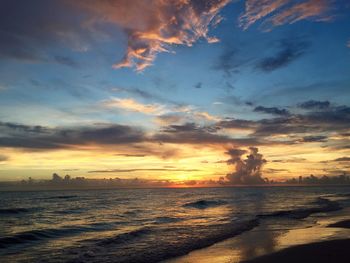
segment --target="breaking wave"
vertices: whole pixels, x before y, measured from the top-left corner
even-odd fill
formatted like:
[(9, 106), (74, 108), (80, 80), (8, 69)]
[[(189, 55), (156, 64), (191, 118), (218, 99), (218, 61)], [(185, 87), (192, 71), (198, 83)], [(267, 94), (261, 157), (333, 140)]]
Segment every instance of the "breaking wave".
[(336, 211), (342, 209), (342, 207), (337, 202), (328, 200), (329, 199), (322, 198), (318, 198), (313, 204), (318, 205), (314, 207), (312, 207), (295, 209), (293, 210), (283, 210), (270, 213), (257, 215), (257, 217), (286, 217), (294, 219), (302, 219), (316, 213), (327, 212)]
[(197, 200), (199, 201), (191, 202), (187, 203), (182, 206), (184, 207), (191, 208), (204, 209), (212, 207), (215, 207), (227, 204), (227, 202), (220, 200)]
[(6, 208), (4, 209), (0, 209), (0, 214), (2, 215), (11, 214), (9, 215), (17, 214), (26, 213), (30, 212), (30, 209), (26, 208)]

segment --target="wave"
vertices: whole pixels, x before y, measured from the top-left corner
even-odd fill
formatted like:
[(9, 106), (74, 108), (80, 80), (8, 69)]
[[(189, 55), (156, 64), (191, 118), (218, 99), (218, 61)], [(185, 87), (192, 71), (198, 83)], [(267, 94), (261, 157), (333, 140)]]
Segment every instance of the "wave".
[(168, 217), (157, 217), (156, 219), (155, 217), (155, 222), (160, 224), (173, 223), (181, 221), (183, 221), (183, 219), (182, 218)]
[[(146, 227), (112, 237), (94, 241), (83, 247), (76, 247), (67, 253), (78, 255), (69, 262), (87, 262), (108, 261), (108, 255), (112, 255), (117, 251), (117, 255), (113, 256), (115, 260), (112, 262), (136, 262), (134, 263), (158, 262), (166, 259), (183, 255), (188, 253), (193, 250), (203, 248), (250, 230), (257, 226), (259, 223), (257, 219), (238, 222), (232, 222), (228, 224), (215, 225), (211, 225), (206, 228), (199, 226), (189, 233), (187, 229), (179, 227), (173, 227), (164, 229), (156, 228)], [(132, 243), (132, 254), (129, 248)], [(147, 245), (143, 241), (148, 240)]]
[(54, 196), (43, 198), (44, 199), (70, 199), (78, 197), (77, 195), (61, 195), (59, 196)]
[(312, 204), (318, 205), (318, 206), (306, 208), (302, 208), (291, 210), (283, 210), (265, 214), (261, 214), (257, 215), (258, 218), (271, 217), (283, 217), (295, 219), (302, 219), (307, 217), (311, 215), (312, 214), (324, 212), (328, 212), (340, 210), (343, 208), (337, 202), (328, 200), (329, 199), (321, 198), (317, 198), (317, 200)]
[(132, 231), (117, 235), (117, 236), (106, 238), (100, 240), (95, 244), (98, 246), (106, 246), (106, 245), (123, 243), (124, 244), (142, 236), (148, 234), (152, 232), (152, 229), (149, 227), (142, 227), (144, 228), (134, 230)]
[(182, 206), (185, 207), (190, 208), (205, 209), (211, 207), (215, 207), (227, 204), (227, 202), (220, 200), (197, 200), (199, 201), (191, 202), (187, 203)]
[(95, 223), (87, 226), (68, 227), (49, 229), (34, 230), (17, 233), (11, 236), (0, 237), (0, 249), (5, 249), (17, 245), (21, 245), (28, 244), (34, 242), (44, 241), (49, 239), (53, 239), (62, 237), (71, 236), (82, 233), (88, 232), (92, 232), (105, 231), (110, 229), (117, 224), (111, 223)]
[(30, 212), (31, 209), (25, 208), (3, 208), (5, 209), (0, 209), (0, 213), (1, 215), (6, 214), (12, 214), (10, 215), (17, 214), (26, 213)]

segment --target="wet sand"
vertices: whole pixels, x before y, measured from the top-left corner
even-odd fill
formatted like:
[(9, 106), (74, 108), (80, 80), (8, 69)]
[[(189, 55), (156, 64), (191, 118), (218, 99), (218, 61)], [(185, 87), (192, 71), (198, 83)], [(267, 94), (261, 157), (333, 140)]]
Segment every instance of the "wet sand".
[[(349, 262), (350, 237), (347, 239), (332, 240), (301, 245), (288, 248), (282, 250), (272, 254), (266, 255), (244, 262), (249, 263), (278, 263), (282, 262), (286, 263), (293, 262), (309, 262), (328, 263), (330, 262), (345, 263)], [(329, 224), (328, 227), (339, 228), (350, 228), (350, 220), (343, 220), (335, 223)]]
[(345, 228), (350, 228), (350, 220), (342, 220), (344, 221), (340, 221), (329, 225), (328, 227), (332, 227)]
[(350, 210), (348, 209), (333, 213), (331, 218), (329, 215), (322, 215), (312, 216), (298, 223), (298, 226), (291, 226), (287, 220), (285, 230), (281, 225), (277, 228), (271, 228), (271, 221), (268, 225), (263, 223), (254, 229), (239, 236), (217, 243), (212, 246), (206, 248), (193, 251), (184, 256), (165, 261), (167, 263), (229, 263), (235, 263), (244, 262), (248, 263), (283, 262), (305, 262), (309, 263), (314, 262), (337, 262), (341, 263), (349, 262), (350, 234), (350, 217), (349, 219)]
[(349, 263), (349, 258), (350, 238), (348, 239), (334, 240), (321, 242), (302, 245), (287, 248), (272, 254), (262, 256), (248, 261), (243, 261), (246, 263), (278, 263), (282, 262), (286, 263), (305, 262), (332, 263), (330, 262), (345, 263)]

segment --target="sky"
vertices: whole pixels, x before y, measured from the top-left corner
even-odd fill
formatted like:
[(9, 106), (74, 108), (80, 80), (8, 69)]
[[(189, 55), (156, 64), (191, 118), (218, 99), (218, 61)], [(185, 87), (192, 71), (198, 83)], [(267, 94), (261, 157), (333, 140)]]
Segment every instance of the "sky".
[(202, 184), (217, 182), (240, 183), (260, 182), (264, 177), (278, 182), (301, 175), (338, 175), (350, 172), (350, 2), (346, 0), (165, 0), (49, 0), (0, 0), (0, 181), (12, 181), (31, 177), (37, 179), (50, 178), (53, 172), (89, 178), (112, 178), (153, 180)]

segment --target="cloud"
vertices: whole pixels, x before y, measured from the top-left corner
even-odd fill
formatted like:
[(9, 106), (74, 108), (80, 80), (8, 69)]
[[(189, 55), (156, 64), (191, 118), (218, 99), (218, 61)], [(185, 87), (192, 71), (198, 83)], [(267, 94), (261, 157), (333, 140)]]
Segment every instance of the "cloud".
[(229, 136), (217, 133), (217, 128), (214, 126), (201, 126), (194, 123), (184, 123), (186, 124), (174, 125), (170, 125), (165, 127), (158, 133), (153, 136), (153, 140), (158, 141), (164, 143), (192, 144), (197, 145), (223, 145), (227, 144), (244, 145), (252, 145), (261, 144), (254, 138), (232, 138)]
[(69, 8), (64, 1), (56, 0), (49, 1), (41, 0), (26, 1), (14, 0), (1, 0), (0, 21), (0, 58), (14, 59), (31, 62), (45, 61), (49, 61), (47, 54), (49, 48), (61, 46), (78, 51), (85, 51), (88, 47), (88, 43), (92, 41), (89, 30), (85, 27), (81, 26), (77, 19), (78, 17), (76, 10)]
[(306, 136), (301, 139), (300, 142), (326, 142), (328, 138), (327, 136), (321, 136), (323, 135), (318, 136), (314, 136), (312, 135), (310, 136)]
[(108, 145), (113, 145), (130, 144), (145, 141), (145, 136), (142, 130), (131, 126), (113, 124), (107, 125), (97, 125), (93, 127), (63, 128), (51, 128), (39, 126), (32, 126), (9, 123), (0, 123), (0, 147), (24, 148), (45, 150), (54, 149), (72, 148), (77, 146), (93, 144)]
[(192, 46), (198, 39), (202, 38), (206, 39), (209, 43), (217, 42), (217, 39), (208, 35), (209, 28), (216, 25), (220, 20), (219, 12), (225, 5), (229, 3), (229, 0), (199, 1), (188, 1), (184, 0), (178, 1), (170, 1), (156, 0), (152, 1), (136, 0), (132, 1), (124, 0), (105, 0), (101, 1), (88, 0), (78, 1), (77, 5), (90, 11), (95, 16), (90, 23), (107, 22), (116, 25), (126, 33), (128, 39), (126, 55), (122, 61), (114, 65), (115, 68), (128, 67), (134, 67), (137, 71), (141, 71), (152, 64), (159, 52), (169, 52), (172, 45), (181, 45)]
[(328, 101), (320, 101), (310, 100), (302, 103), (298, 104), (299, 107), (305, 109), (326, 109), (330, 107), (330, 102)]
[(7, 161), (8, 159), (8, 157), (4, 155), (1, 155), (0, 153), (0, 163), (3, 162)]
[(280, 109), (276, 107), (268, 107), (258, 106), (253, 110), (256, 112), (261, 112), (276, 115), (288, 115), (290, 114), (288, 110), (284, 109)]
[[(247, 138), (254, 139), (257, 145), (262, 145), (262, 141), (266, 144), (292, 144), (318, 142), (326, 142), (325, 147), (341, 148), (348, 147), (348, 131), (350, 128), (350, 108), (347, 106), (330, 106), (325, 108), (317, 103), (312, 103), (309, 107), (314, 108), (302, 113), (295, 113), (289, 110), (289, 114), (285, 114), (275, 107), (257, 109), (263, 112), (276, 113), (277, 117), (254, 120), (235, 119), (229, 118), (216, 122), (213, 126), (218, 130), (242, 130), (247, 134)], [(336, 133), (337, 141), (328, 135), (330, 133)], [(319, 110), (319, 106), (323, 109)]]
[(318, 21), (328, 21), (332, 18), (329, 14), (331, 7), (331, 2), (333, 1), (327, 0), (308, 0), (303, 2), (290, 6), (292, 7), (283, 10), (266, 21), (274, 26), (279, 26), (287, 23), (291, 24), (301, 20), (308, 19), (312, 19)]
[(186, 116), (180, 115), (177, 113), (170, 113), (168, 114), (161, 115), (156, 117), (156, 122), (160, 124), (161, 125), (167, 125), (165, 126), (172, 124), (178, 124), (184, 121)]
[(262, 184), (266, 182), (262, 177), (262, 173), (261, 171), (262, 167), (266, 162), (262, 155), (258, 153), (258, 148), (254, 147), (249, 147), (249, 155), (247, 155), (246, 159), (242, 160), (241, 156), (247, 151), (235, 148), (229, 149), (226, 153), (231, 157), (226, 163), (230, 165), (235, 165), (235, 171), (226, 175), (226, 180), (227, 178), (230, 184), (241, 184), (245, 185), (250, 184)]
[(236, 55), (237, 53), (236, 49), (230, 48), (225, 48), (221, 55), (214, 61), (212, 68), (216, 70), (222, 71), (224, 72), (226, 76), (230, 76), (233, 72), (238, 70), (238, 67), (241, 65), (237, 61)]
[(57, 55), (53, 57), (54, 61), (60, 64), (74, 68), (80, 67), (79, 66), (79, 64), (74, 60), (73, 59), (66, 56), (59, 56)]
[(3, 91), (7, 90), (8, 89), (7, 86), (1, 85), (0, 83), (0, 92)]
[[(74, 149), (92, 145), (100, 148), (117, 145), (121, 148), (120, 153), (131, 154), (148, 154), (160, 156), (172, 156), (177, 155), (177, 149), (168, 149), (174, 145), (186, 144), (198, 146), (205, 146), (226, 147), (233, 144), (237, 147), (243, 147), (267, 145), (286, 145), (317, 142), (325, 142), (324, 146), (336, 149), (345, 149), (349, 148), (348, 132), (350, 128), (350, 107), (344, 106), (333, 106), (320, 110), (309, 110), (300, 114), (291, 112), (287, 115), (278, 115), (272, 118), (256, 120), (233, 119), (227, 118), (222, 120), (200, 121), (207, 117), (196, 117), (196, 113), (202, 113), (198, 111), (185, 111), (185, 116), (178, 112), (157, 116), (157, 121), (163, 120), (160, 129), (152, 132), (145, 132), (142, 127), (131, 126), (116, 124), (100, 124), (68, 128), (64, 127), (47, 127), (36, 125), (29, 125), (5, 122), (0, 122), (0, 147), (5, 147), (40, 150), (65, 149)], [(187, 114), (196, 121), (186, 122)], [(147, 110), (153, 113), (154, 109), (142, 105)], [(238, 133), (231, 133), (235, 129), (243, 131)], [(161, 147), (167, 143), (166, 149)], [(336, 136), (336, 140), (332, 137)]]
[(147, 155), (143, 154), (126, 154), (120, 153), (122, 154), (115, 154), (115, 156), (130, 157), (144, 157)]
[(278, 53), (273, 56), (267, 57), (257, 62), (256, 67), (258, 69), (265, 72), (270, 72), (283, 67), (287, 66), (294, 61), (303, 55), (308, 47), (309, 47), (309, 43), (305, 41), (300, 41), (282, 40), (280, 43), (280, 49)]
[(193, 86), (197, 89), (201, 89), (203, 84), (201, 83), (203, 82), (199, 82), (197, 83)]
[(350, 157), (341, 157), (339, 158), (338, 158), (332, 161), (339, 162), (350, 162)]
[(304, 158), (300, 158), (294, 157), (295, 158), (283, 159), (279, 159), (273, 160), (270, 162), (281, 163), (300, 163), (305, 162), (308, 160)]
[(111, 88), (112, 93), (113, 92), (120, 93), (126, 93), (132, 95), (134, 95), (140, 98), (147, 100), (156, 101), (162, 103), (168, 103), (177, 106), (181, 106), (181, 103), (178, 103), (172, 100), (164, 98), (154, 93), (151, 93), (149, 92), (144, 89), (142, 89), (134, 87), (113, 87), (115, 88)]
[(202, 171), (198, 169), (186, 169), (168, 168), (138, 168), (136, 169), (121, 169), (103, 170), (98, 170), (88, 171), (88, 173), (125, 173), (132, 172), (147, 171), (160, 172), (164, 171), (183, 172), (187, 172)]
[(263, 119), (256, 122), (256, 128), (254, 132), (254, 136), (269, 136), (279, 134), (284, 134), (288, 135), (305, 133), (326, 132), (335, 132), (339, 133), (347, 131), (350, 127), (350, 108), (347, 106), (336, 106), (318, 111), (319, 110), (310, 111), (305, 114), (291, 114), (290, 116), (286, 116), (270, 119)]
[(107, 100), (102, 103), (103, 106), (109, 108), (117, 108), (128, 111), (142, 113), (144, 114), (157, 115), (165, 112), (165, 109), (163, 105), (157, 104), (143, 104), (134, 100), (135, 99), (129, 98), (124, 99), (120, 98), (112, 98), (114, 99)]
[(332, 17), (330, 13), (333, 1), (329, 0), (303, 0), (299, 1), (287, 0), (246, 0), (245, 5), (245, 11), (239, 18), (239, 24), (244, 29), (248, 28), (253, 24), (260, 20), (263, 20), (262, 25), (265, 30), (271, 30), (272, 27), (279, 26), (286, 24), (291, 24), (301, 20), (310, 19), (316, 21), (329, 21)]
[(226, 118), (226, 119), (219, 122), (215, 125), (219, 128), (230, 129), (254, 129), (259, 125), (257, 122), (249, 120), (240, 119), (236, 119)]
[(245, 11), (239, 18), (239, 22), (240, 26), (246, 29), (257, 21), (261, 19), (280, 8), (281, 7), (287, 4), (290, 0), (246, 0), (245, 3)]
[(348, 48), (350, 48), (350, 40), (348, 40), (347, 45)]

